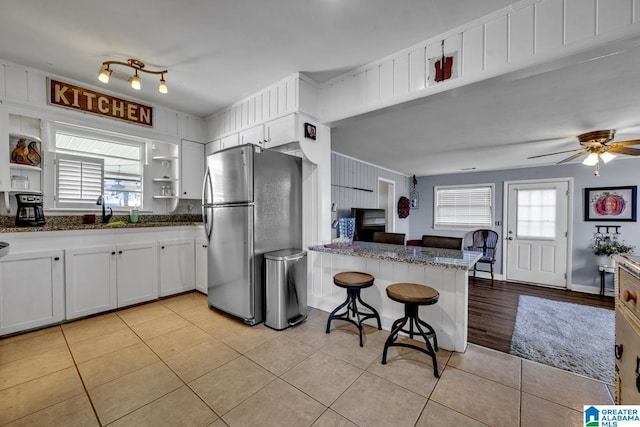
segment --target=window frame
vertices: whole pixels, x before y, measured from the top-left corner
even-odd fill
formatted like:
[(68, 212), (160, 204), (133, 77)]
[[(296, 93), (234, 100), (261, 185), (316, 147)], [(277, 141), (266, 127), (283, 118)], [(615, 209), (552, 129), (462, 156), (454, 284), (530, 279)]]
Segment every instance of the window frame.
[[(140, 177), (140, 205), (135, 209), (145, 210), (146, 175), (145, 175), (147, 163), (149, 143), (153, 141), (143, 138), (63, 123), (52, 123), (50, 128), (52, 140), (50, 146), (52, 156), (54, 160), (53, 177), (53, 187), (54, 199), (51, 208), (55, 210), (77, 210), (95, 207), (96, 202), (62, 202), (59, 197), (58, 156), (92, 159), (98, 159), (103, 162), (102, 173), (102, 191), (104, 195), (105, 180), (110, 179), (104, 163), (109, 156), (103, 155), (92, 156), (91, 153), (60, 148), (57, 145), (57, 137), (59, 133), (102, 141), (114, 144), (134, 146), (139, 149), (140, 155), (139, 163), (140, 169), (140, 174), (131, 175)], [(125, 206), (110, 206), (115, 210), (127, 211), (133, 207)]]
[[(495, 221), (495, 183), (482, 183), (478, 184), (458, 185), (450, 185), (434, 186), (433, 201), (433, 228), (439, 230), (465, 230), (488, 229), (493, 229)], [(480, 188), (488, 188), (490, 191), (490, 216), (488, 224), (479, 224), (459, 223), (459, 225), (444, 224), (439, 223), (438, 204), (438, 192), (441, 190), (454, 190), (452, 189), (467, 190), (477, 189)]]

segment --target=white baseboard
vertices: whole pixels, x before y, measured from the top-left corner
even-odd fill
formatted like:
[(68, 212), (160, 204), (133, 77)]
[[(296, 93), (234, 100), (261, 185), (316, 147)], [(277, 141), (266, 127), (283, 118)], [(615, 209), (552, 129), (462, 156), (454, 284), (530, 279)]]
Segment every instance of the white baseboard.
[[(593, 286), (577, 284), (571, 284), (569, 289), (572, 291), (598, 295), (600, 292), (600, 286)], [(615, 289), (609, 289), (605, 288), (605, 296), (615, 296)]]

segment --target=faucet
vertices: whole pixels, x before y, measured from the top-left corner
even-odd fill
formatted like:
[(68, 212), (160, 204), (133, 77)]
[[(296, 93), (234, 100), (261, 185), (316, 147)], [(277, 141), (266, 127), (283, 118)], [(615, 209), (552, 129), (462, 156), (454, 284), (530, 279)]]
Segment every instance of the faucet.
[(108, 207), (110, 212), (107, 216), (103, 199), (103, 195), (100, 195), (97, 200), (96, 203), (97, 205), (102, 206), (102, 223), (106, 224), (107, 223), (108, 223), (113, 215), (113, 213), (112, 208)]

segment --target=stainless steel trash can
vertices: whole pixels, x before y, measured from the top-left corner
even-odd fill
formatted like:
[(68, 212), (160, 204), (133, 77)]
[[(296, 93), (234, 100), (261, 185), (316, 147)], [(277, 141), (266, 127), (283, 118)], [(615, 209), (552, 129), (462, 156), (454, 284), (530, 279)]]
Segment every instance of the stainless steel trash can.
[(300, 249), (286, 249), (263, 254), (266, 262), (265, 287), (265, 302), (266, 308), (265, 325), (276, 330), (281, 330), (300, 323), (306, 319), (307, 315), (307, 263), (306, 252)]

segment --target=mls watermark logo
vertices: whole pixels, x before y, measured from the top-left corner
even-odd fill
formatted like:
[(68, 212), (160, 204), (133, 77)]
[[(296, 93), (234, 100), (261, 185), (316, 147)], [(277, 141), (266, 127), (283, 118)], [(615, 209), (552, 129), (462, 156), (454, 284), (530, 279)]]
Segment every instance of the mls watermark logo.
[(583, 409), (584, 417), (584, 427), (615, 427), (636, 426), (640, 425), (640, 405), (584, 405)]

